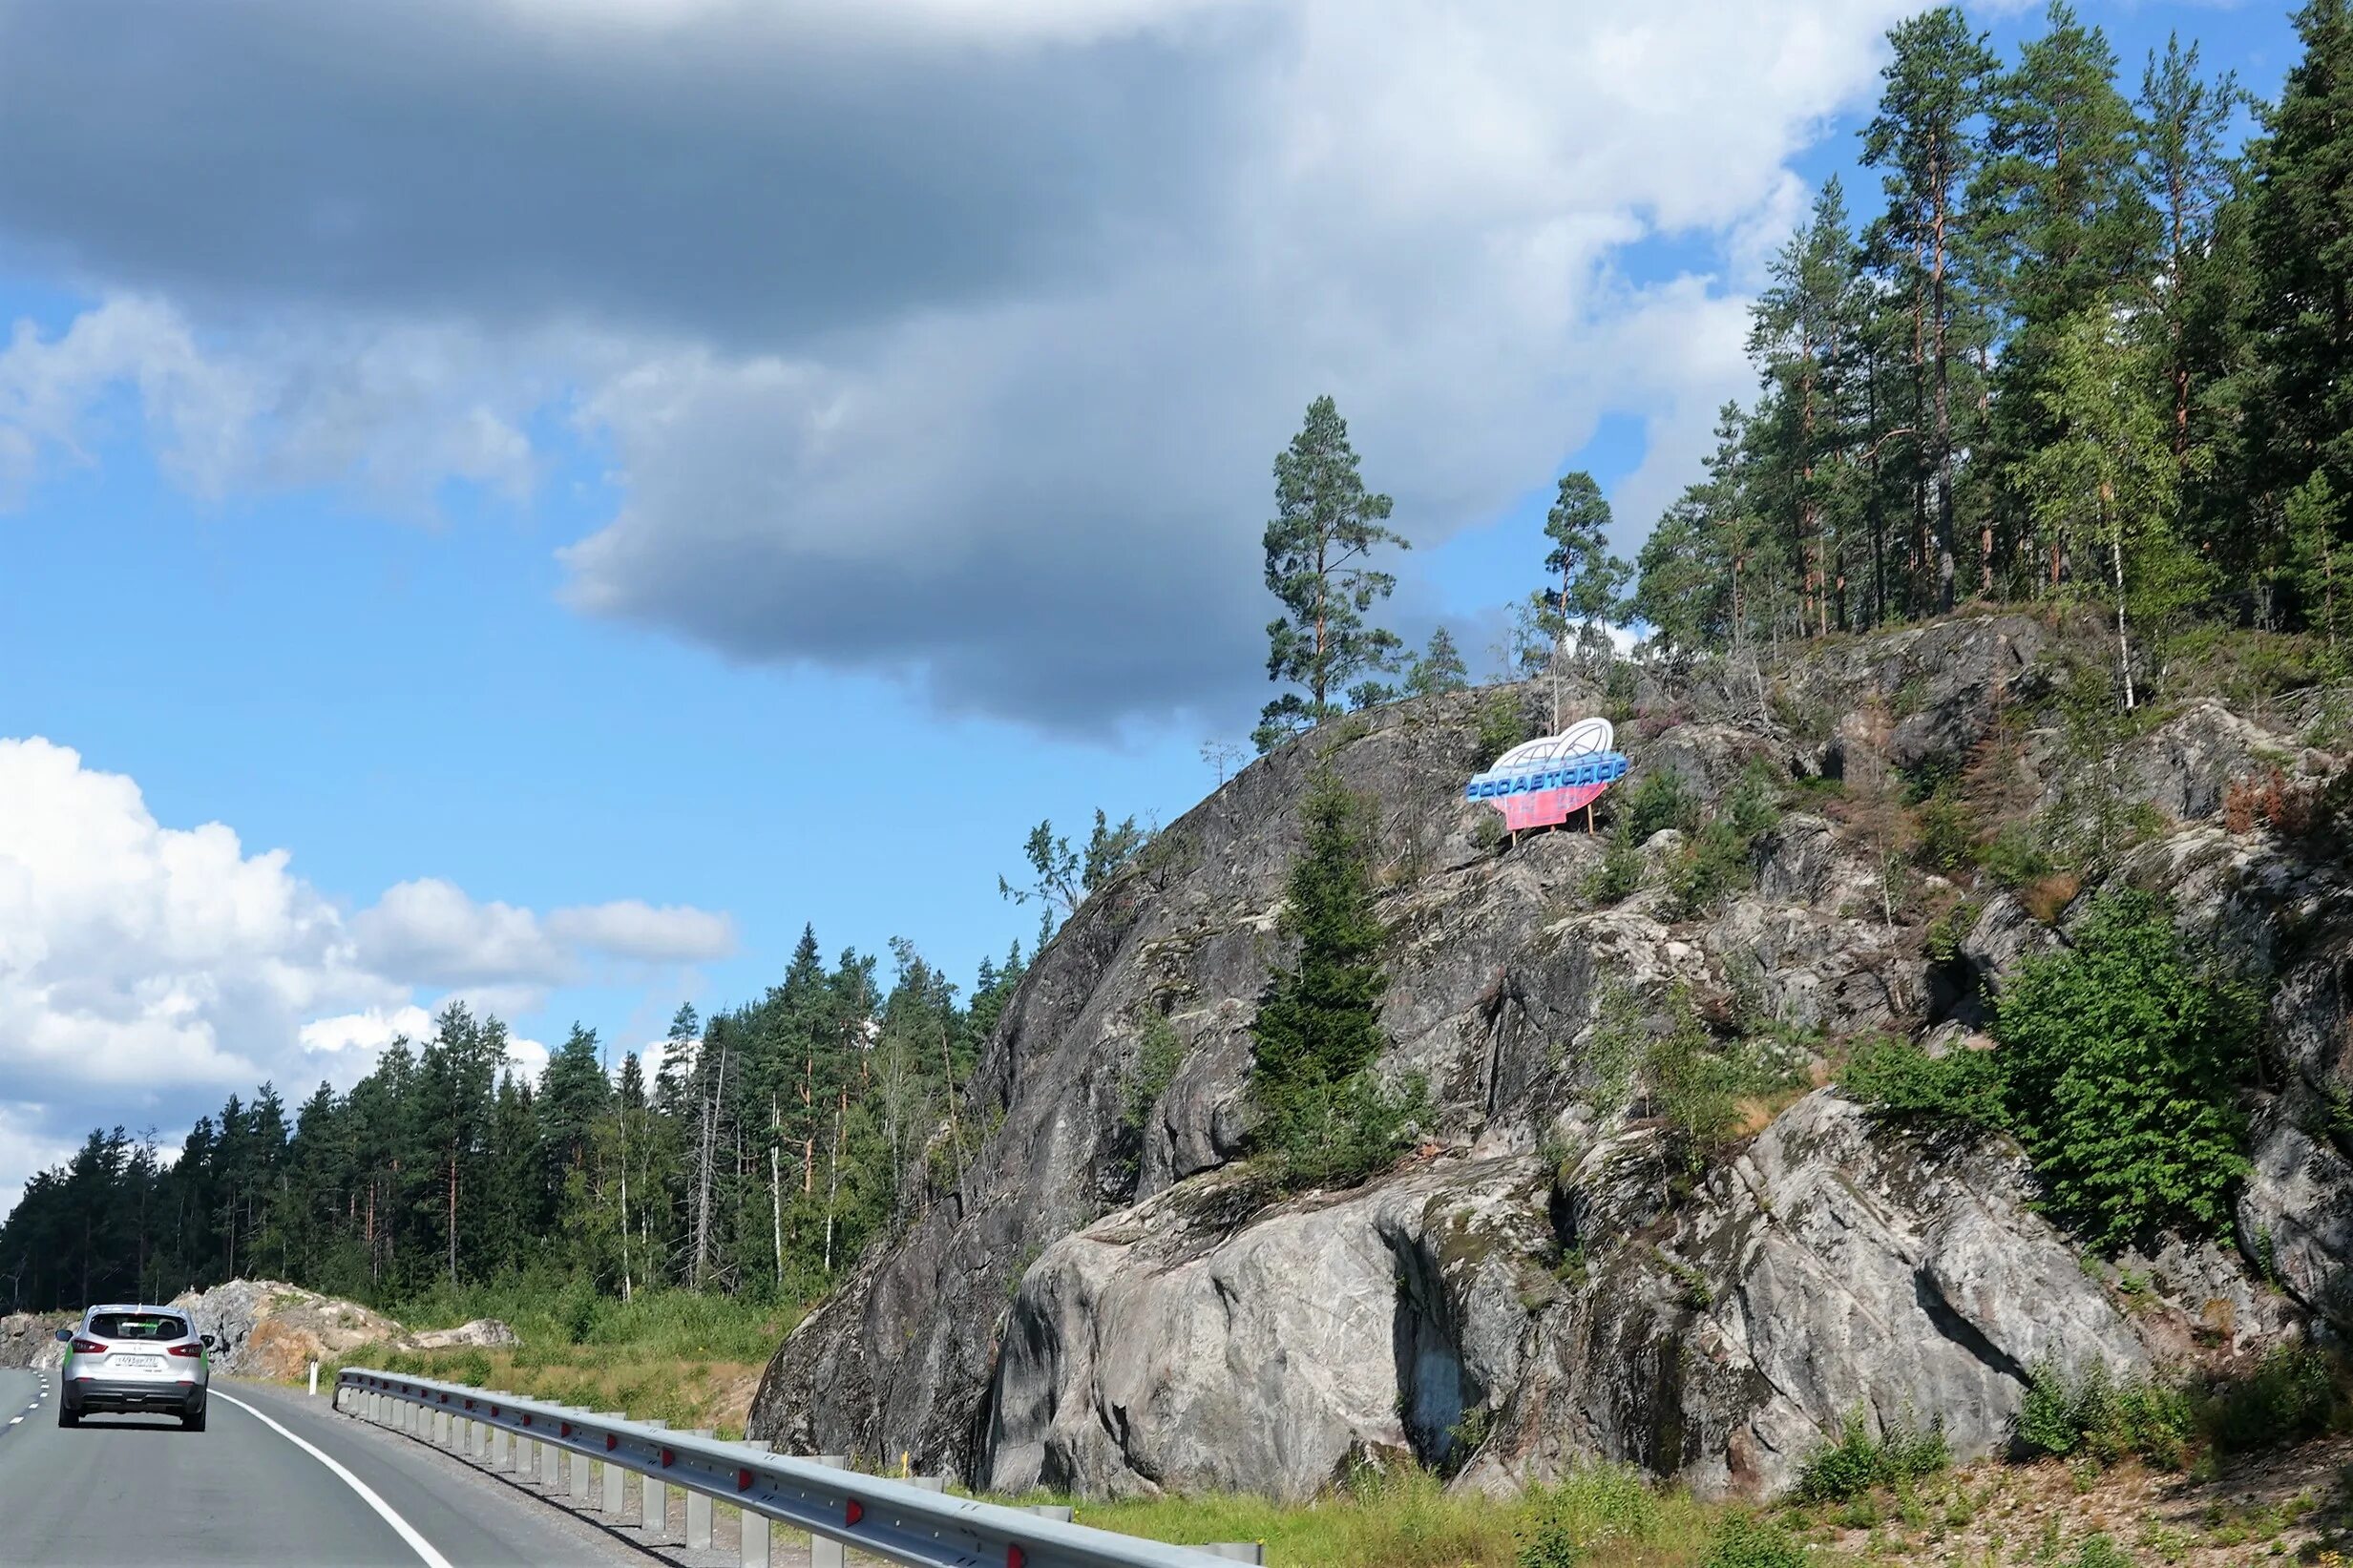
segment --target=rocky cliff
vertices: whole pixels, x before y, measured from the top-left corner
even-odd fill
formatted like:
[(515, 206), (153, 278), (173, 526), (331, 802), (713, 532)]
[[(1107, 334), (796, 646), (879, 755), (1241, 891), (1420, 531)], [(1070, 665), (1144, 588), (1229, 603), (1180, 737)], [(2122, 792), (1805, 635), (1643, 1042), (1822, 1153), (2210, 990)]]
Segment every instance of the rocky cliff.
[[(2060, 700), (2098, 649), (2037, 618), (1985, 615), (1832, 646), (1773, 675), (1714, 664), (1613, 685), (1631, 778), (1671, 768), (1712, 807), (1761, 763), (1791, 805), (1750, 847), (1743, 888), (1687, 918), (1659, 875), (1613, 906), (1586, 893), (1606, 844), (1575, 830), (1502, 841), (1460, 784), (1481, 763), (1481, 693), (1419, 700), (1348, 719), (1255, 763), (1165, 832), (1140, 865), (1090, 900), (1035, 962), (982, 1058), (972, 1111), (996, 1127), (977, 1159), (781, 1347), (754, 1404), (751, 1432), (809, 1452), (901, 1453), (992, 1488), (1124, 1493), (1228, 1486), (1310, 1495), (1360, 1457), (1405, 1454), (1496, 1487), (1600, 1453), (1718, 1493), (1769, 1493), (1848, 1411), (1940, 1423), (1963, 1455), (1999, 1443), (2036, 1364), (2119, 1369), (2243, 1355), (2327, 1311), (2352, 1255), (2353, 889), (2326, 832), (2286, 832), (2342, 767), (2344, 691), (2305, 690), (2240, 714), (2213, 700), (2181, 702), (2087, 741)], [(1887, 1130), (1826, 1085), (1841, 1042), (1876, 1030), (1963, 1047), (2014, 963), (2052, 945), (2103, 885), (2163, 890), (2202, 941), (2266, 975), (2265, 1075), (2236, 1243), (2171, 1244), (2161, 1256), (2099, 1268), (2036, 1212), (2030, 1176), (2007, 1146)], [(1382, 909), (1392, 930), (1384, 1073), (1426, 1079), (1438, 1120), (1415, 1155), (1357, 1189), (1274, 1198), (1247, 1160), (1249, 1022), (1284, 946), (1276, 922), (1303, 785), (1320, 759), (1383, 804)], [(1651, 1012), (1690, 997), (1719, 1033), (1761, 1032), (1789, 1053), (1797, 1091), (1751, 1103), (1749, 1133), (1693, 1178), (1669, 1168), (1663, 1127), (1618, 1093), (1603, 1038), (1628, 996)], [(1895, 784), (1952, 779), (1982, 818), (2035, 814), (2111, 840), (2098, 879), (2046, 876), (2017, 889), (1907, 861)], [(1139, 1128), (1124, 1112), (1141, 1034), (1165, 1015), (1190, 1049)], [(2233, 784), (2274, 772), (2295, 810), (2224, 809)], [(1505, 689), (1540, 727), (1550, 691)], [(1571, 683), (1568, 712), (1599, 710), (1603, 692)], [(1679, 850), (1671, 828), (1643, 850), (1659, 867)]]

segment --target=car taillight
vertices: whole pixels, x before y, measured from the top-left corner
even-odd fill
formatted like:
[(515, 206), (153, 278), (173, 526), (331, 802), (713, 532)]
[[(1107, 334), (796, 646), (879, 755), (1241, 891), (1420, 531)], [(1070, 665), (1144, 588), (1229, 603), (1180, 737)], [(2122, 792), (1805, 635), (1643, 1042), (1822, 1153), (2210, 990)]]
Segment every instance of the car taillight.
[(200, 1353), (200, 1346), (193, 1344), (174, 1345), (168, 1347), (168, 1353), (175, 1356), (196, 1359)]
[(74, 1354), (104, 1354), (110, 1349), (106, 1344), (82, 1338), (76, 1338), (72, 1341), (71, 1349)]

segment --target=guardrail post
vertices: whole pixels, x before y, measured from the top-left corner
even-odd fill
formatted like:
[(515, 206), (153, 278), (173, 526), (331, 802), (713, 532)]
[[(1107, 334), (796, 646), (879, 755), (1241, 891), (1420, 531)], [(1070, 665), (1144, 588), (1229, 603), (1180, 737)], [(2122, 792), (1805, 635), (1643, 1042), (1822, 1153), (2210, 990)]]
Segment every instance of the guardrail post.
[(1212, 1558), (1248, 1564), (1264, 1564), (1264, 1548), (1261, 1542), (1222, 1542), (1204, 1545), (1195, 1549)]
[(1031, 1505), (1030, 1512), (1041, 1517), (1059, 1522), (1072, 1522), (1074, 1516), (1074, 1509), (1068, 1505)]
[[(706, 1550), (711, 1546), (712, 1536), (713, 1499), (709, 1495), (695, 1489), (685, 1489), (685, 1544), (689, 1549)], [(715, 1429), (692, 1429), (694, 1436), (705, 1438), (715, 1437)]]
[(489, 1435), (489, 1458), (490, 1468), (498, 1472), (512, 1472), (513, 1466), (508, 1430), (500, 1426), (492, 1426)]
[[(584, 1509), (590, 1506), (594, 1495), (590, 1457), (585, 1453), (575, 1452), (568, 1456), (571, 1469), (571, 1495), (574, 1500)], [(592, 1414), (583, 1408), (564, 1407), (569, 1412), (584, 1416)]]
[[(667, 1511), (667, 1485), (654, 1474), (647, 1474), (642, 1477), (641, 1528), (647, 1543), (666, 1543), (668, 1527)], [(655, 1429), (667, 1429), (667, 1420), (649, 1420), (641, 1424)]]
[(558, 1489), (561, 1481), (561, 1451), (553, 1443), (541, 1437), (534, 1440), (536, 1451), (536, 1474), (541, 1485), (551, 1491)]
[[(770, 1568), (770, 1519), (746, 1506), (742, 1510), (739, 1561), (742, 1568)], [(772, 1444), (748, 1440), (734, 1445), (756, 1460), (765, 1460), (774, 1452)]]
[[(627, 1473), (624, 1468), (609, 1458), (601, 1462), (602, 1490), (601, 1510), (609, 1518), (618, 1520), (626, 1508), (625, 1480)], [(599, 1419), (617, 1420), (625, 1419), (623, 1412), (601, 1412)]]
[[(838, 1540), (811, 1534), (810, 1568), (847, 1568), (846, 1547)], [(815, 1463), (837, 1469), (848, 1468), (847, 1455), (817, 1455)]]

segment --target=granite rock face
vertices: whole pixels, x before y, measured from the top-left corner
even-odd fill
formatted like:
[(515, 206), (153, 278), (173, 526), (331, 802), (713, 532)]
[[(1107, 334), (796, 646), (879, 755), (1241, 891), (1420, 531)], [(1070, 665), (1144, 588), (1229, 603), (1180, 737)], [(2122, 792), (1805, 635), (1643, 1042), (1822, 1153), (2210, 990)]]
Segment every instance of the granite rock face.
[[(2187, 1356), (2248, 1355), (2321, 1310), (2353, 1262), (2353, 1119), (2334, 1112), (2353, 1090), (2353, 894), (2333, 853), (2263, 827), (2234, 836), (2217, 818), (2229, 784), (2283, 753), (2317, 788), (2342, 762), (2303, 736), (2193, 703), (2096, 761), (2097, 778), (2157, 826), (2108, 876), (2173, 896), (2183, 927), (2265, 979), (2267, 1077), (2236, 1249), (2175, 1244), (2131, 1307), (2034, 1209), (2030, 1175), (1999, 1140), (1943, 1141), (1878, 1125), (1831, 1088), (1746, 1106), (1746, 1136), (1695, 1178), (1675, 1168), (1650, 1107), (1628, 1099), (1606, 1041), (1683, 997), (1719, 1033), (1785, 1040), (1801, 1079), (1809, 1052), (1873, 1031), (1969, 1050), (2006, 972), (2057, 946), (2096, 888), (1961, 889), (1921, 869), (1893, 874), (1886, 800), (1903, 777), (1950, 777), (2049, 813), (2081, 797), (2083, 760), (2047, 707), (2084, 650), (2035, 617), (1985, 615), (1838, 645), (1768, 679), (1735, 667), (1635, 671), (1635, 714), (1620, 727), (1633, 777), (1670, 768), (1711, 808), (1749, 770), (1838, 783), (1754, 843), (1746, 887), (1691, 919), (1660, 883), (1684, 840), (1670, 828), (1645, 847), (1646, 887), (1607, 907), (1585, 894), (1607, 846), (1579, 831), (1502, 837), (1460, 785), (1480, 765), (1478, 692), (1354, 715), (1252, 764), (1166, 831), (1141, 864), (1097, 894), (1037, 958), (982, 1056), (966, 1114), (998, 1126), (979, 1155), (779, 1348), (753, 1406), (750, 1432), (804, 1452), (891, 1453), (984, 1486), (1124, 1493), (1237, 1486), (1305, 1496), (1355, 1464), (1406, 1456), (1498, 1490), (1596, 1454), (1631, 1461), (1712, 1494), (1770, 1495), (1846, 1413), (1942, 1424), (1957, 1453), (1999, 1444), (2037, 1364), (2132, 1371)], [(1356, 1190), (1273, 1197), (1248, 1164), (1250, 1019), (1286, 948), (1277, 920), (1301, 792), (1319, 764), (1382, 802), (1380, 907), (1391, 930), (1384, 1074), (1422, 1077), (1437, 1116), (1417, 1154)], [(1139, 1130), (1123, 1122), (1123, 1092), (1146, 1018), (1171, 1021), (1190, 1050)], [(1550, 684), (1505, 689), (1536, 733), (1550, 720)], [(1597, 711), (1606, 672), (1564, 681), (1564, 713)]]

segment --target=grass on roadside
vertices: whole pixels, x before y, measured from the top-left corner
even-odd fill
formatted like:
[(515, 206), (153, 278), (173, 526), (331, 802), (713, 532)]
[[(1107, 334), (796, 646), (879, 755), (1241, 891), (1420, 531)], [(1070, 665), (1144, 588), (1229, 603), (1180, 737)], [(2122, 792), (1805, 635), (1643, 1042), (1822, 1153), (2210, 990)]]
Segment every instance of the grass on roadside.
[(1580, 1470), (1559, 1485), (1507, 1499), (1447, 1492), (1439, 1478), (1423, 1471), (1363, 1472), (1355, 1484), (1307, 1503), (1280, 1503), (1261, 1496), (1230, 1494), (1078, 1503), (1076, 1517), (1088, 1525), (1171, 1542), (1262, 1541), (1270, 1563), (1284, 1568), (1546, 1568), (1574, 1561), (1582, 1568), (1658, 1568), (1700, 1562), (1723, 1511), (1696, 1503), (1684, 1493), (1657, 1491), (1628, 1468), (1596, 1465)]
[(322, 1373), (326, 1377), (348, 1364), (506, 1390), (519, 1395), (664, 1421), (683, 1429), (712, 1428), (723, 1437), (737, 1438), (767, 1361), (799, 1317), (798, 1309), (678, 1290), (641, 1290), (630, 1303), (570, 1290), (531, 1296), (477, 1286), (434, 1294), (393, 1309), (391, 1314), (411, 1329), (452, 1327), (476, 1318), (494, 1317), (515, 1328), (522, 1343), (512, 1347), (405, 1351), (364, 1348)]

